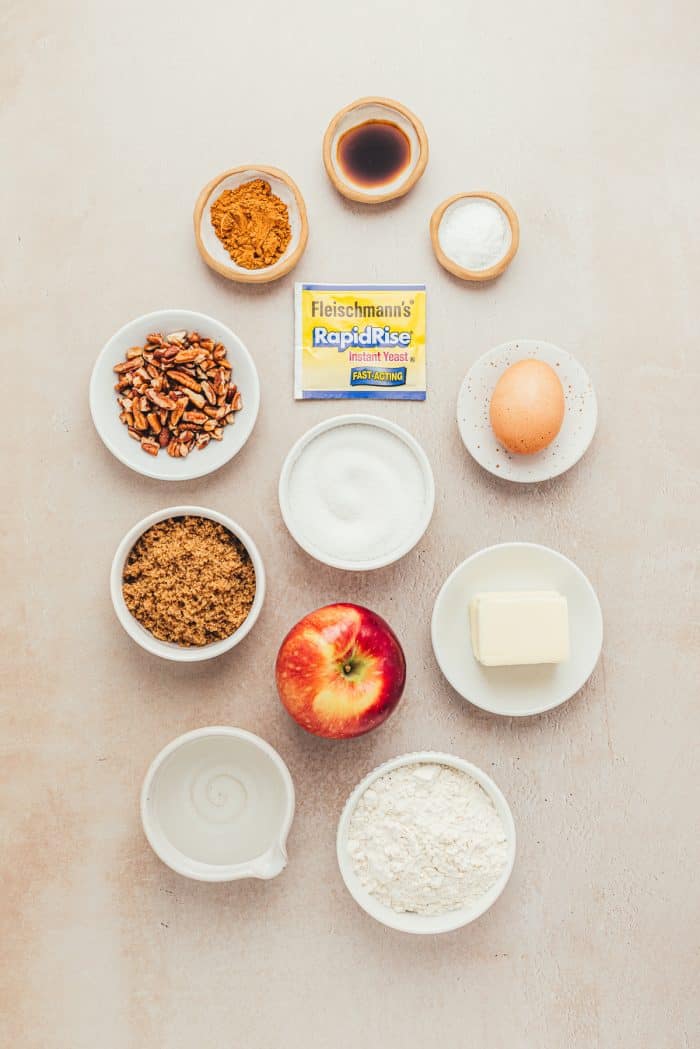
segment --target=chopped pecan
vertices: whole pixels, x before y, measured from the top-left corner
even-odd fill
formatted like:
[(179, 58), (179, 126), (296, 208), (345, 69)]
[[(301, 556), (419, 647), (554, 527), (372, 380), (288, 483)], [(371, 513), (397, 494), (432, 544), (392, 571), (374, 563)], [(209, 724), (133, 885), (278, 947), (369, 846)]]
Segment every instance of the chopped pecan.
[(113, 371), (118, 374), (120, 374), (137, 369), (143, 364), (143, 357), (139, 355), (123, 361), (114, 366)]
[(176, 427), (183, 415), (188, 402), (186, 398), (183, 397), (178, 400), (170, 414), (170, 428), (173, 429)]
[(188, 349), (181, 349), (173, 359), (173, 363), (177, 365), (185, 363), (189, 363), (195, 360), (199, 353), (199, 348), (190, 348)]
[(145, 453), (156, 456), (163, 447), (171, 457), (185, 457), (194, 449), (202, 450), (213, 439), (222, 440), (225, 426), (232, 422), (241, 402), (237, 387), (231, 380), (232, 369), (223, 344), (183, 329), (164, 336), (160, 333), (149, 333), (144, 346), (129, 347), (125, 359), (113, 367), (117, 378), (114, 388), (117, 394), (120, 421), (126, 425), (130, 436), (138, 441)]
[(189, 399), (195, 407), (200, 409), (203, 408), (206, 403), (205, 397), (198, 393), (194, 391), (188, 390), (187, 395)]
[(183, 386), (196, 392), (200, 392), (202, 388), (201, 385), (183, 370), (175, 369), (170, 369), (166, 373), (171, 380)]
[(200, 426), (207, 421), (207, 416), (204, 412), (194, 411), (185, 411), (182, 416), (183, 422)]
[(133, 410), (134, 428), (140, 431), (144, 431), (148, 429), (148, 423), (146, 418), (140, 408), (134, 403)]
[(160, 420), (157, 414), (152, 412), (147, 415), (147, 420), (151, 429), (156, 435), (160, 434), (162, 427)]
[(152, 389), (147, 389), (145, 396), (156, 406), (162, 409), (172, 411), (176, 406), (176, 402), (170, 397), (157, 392)]

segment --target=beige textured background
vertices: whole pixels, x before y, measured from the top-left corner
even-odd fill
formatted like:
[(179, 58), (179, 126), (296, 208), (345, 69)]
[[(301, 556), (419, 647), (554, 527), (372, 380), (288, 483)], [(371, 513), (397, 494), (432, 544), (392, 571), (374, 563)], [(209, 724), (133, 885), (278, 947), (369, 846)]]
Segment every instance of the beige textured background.
[[(268, 4), (7, 0), (2, 5), (2, 268), (5, 448), (2, 757), (2, 962), (1, 1044), (26, 1049), (342, 1049), (442, 1045), (522, 1049), (696, 1046), (698, 615), (693, 607), (698, 530), (697, 195), (698, 9), (694, 0), (521, 3), (406, 2)], [(421, 545), (397, 566), (362, 579), (321, 568), (299, 551), (284, 530), (275, 500), (279, 468), (290, 442), (334, 408), (292, 402), (292, 279), (258, 291), (236, 289), (204, 268), (195, 250), (189, 217), (200, 185), (225, 167), (255, 160), (283, 166), (298, 180), (308, 204), (312, 236), (297, 279), (428, 281), (430, 395), (426, 405), (378, 406), (421, 438), (436, 470), (438, 497), (433, 524)], [(334, 860), (334, 832), (343, 799), (375, 763), (411, 748), (455, 750), (491, 772), (512, 803), (521, 845), (514, 876), (498, 906), (473, 926), (441, 939), (410, 939), (373, 924), (345, 893)], [(429, 614), (441, 581), (460, 560), (483, 545), (514, 538), (545, 542), (575, 559), (598, 588), (606, 623), (604, 658), (583, 693), (552, 714), (521, 723), (485, 716), (455, 696), (437, 671), (429, 640)], [(212, 477), (179, 486), (144, 480), (120, 466), (99, 443), (88, 416), (87, 383), (95, 355), (111, 333), (130, 317), (167, 305), (202, 309), (230, 324), (250, 347), (260, 371), (263, 407), (255, 433), (240, 457)], [(136, 803), (140, 780), (153, 754), (179, 732), (223, 721), (262, 733), (287, 759), (299, 792), (288, 870), (275, 882), (206, 886), (179, 879), (155, 859), (142, 836)], [(186, 501), (205, 503), (237, 518), (256, 537), (269, 571), (269, 596), (261, 620), (241, 648), (211, 665), (178, 668), (144, 655), (118, 627), (106, 580), (114, 547), (128, 527), (155, 508)], [(458, 386), (470, 362), (492, 345), (512, 336), (549, 338), (578, 355), (598, 387), (601, 423), (591, 452), (567, 476), (528, 491), (483, 475), (460, 445), (453, 415)], [(288, 720), (274, 694), (271, 667), (282, 635), (303, 612), (336, 598), (365, 602), (389, 618), (406, 645), (410, 663), (406, 699), (394, 719), (368, 739), (332, 745), (307, 737)], [(321, 133), (337, 107), (367, 92), (395, 95), (421, 114), (430, 137), (431, 161), (421, 183), (405, 201), (369, 212), (336, 197), (321, 168)], [(522, 249), (508, 274), (491, 286), (473, 290), (442, 272), (430, 253), (427, 218), (444, 196), (469, 188), (491, 188), (511, 199), (522, 220)]]

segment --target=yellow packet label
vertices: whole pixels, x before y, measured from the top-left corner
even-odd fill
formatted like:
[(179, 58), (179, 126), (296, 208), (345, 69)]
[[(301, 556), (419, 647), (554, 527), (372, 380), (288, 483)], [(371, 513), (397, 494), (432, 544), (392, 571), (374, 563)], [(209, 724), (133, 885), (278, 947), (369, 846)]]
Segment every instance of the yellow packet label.
[(361, 285), (296, 283), (295, 291), (295, 399), (342, 399), (346, 398), (420, 400), (426, 399), (426, 290), (424, 284)]

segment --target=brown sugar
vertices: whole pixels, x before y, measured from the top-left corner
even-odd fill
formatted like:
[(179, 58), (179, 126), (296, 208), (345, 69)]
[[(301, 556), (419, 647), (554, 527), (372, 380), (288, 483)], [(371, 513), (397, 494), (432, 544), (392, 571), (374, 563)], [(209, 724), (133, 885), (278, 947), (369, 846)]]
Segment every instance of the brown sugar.
[(138, 539), (128, 556), (123, 571), (123, 596), (129, 612), (156, 638), (186, 647), (205, 645), (228, 637), (238, 629), (248, 616), (254, 600), (256, 588), (255, 572), (249, 553), (239, 539), (218, 523), (204, 517), (187, 516), (170, 518), (155, 524)]
[(258, 178), (222, 192), (212, 205), (210, 210), (211, 222), (219, 239), (234, 262), (241, 267), (252, 270), (273, 265), (285, 251), (291, 239), (291, 230), (288, 208), (280, 198), (273, 194), (269, 183), (263, 179)]

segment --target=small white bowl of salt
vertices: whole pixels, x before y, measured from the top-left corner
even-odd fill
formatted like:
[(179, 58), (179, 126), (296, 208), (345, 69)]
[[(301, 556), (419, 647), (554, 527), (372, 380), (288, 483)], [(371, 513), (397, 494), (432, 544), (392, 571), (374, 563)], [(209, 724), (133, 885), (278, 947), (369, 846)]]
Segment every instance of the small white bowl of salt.
[(464, 280), (479, 282), (490, 280), (502, 274), (517, 253), (519, 242), (519, 224), (517, 216), (511, 205), (499, 195), (484, 190), (453, 195), (438, 206), (431, 217), (430, 232), (435, 255), (442, 266), (456, 276)]

